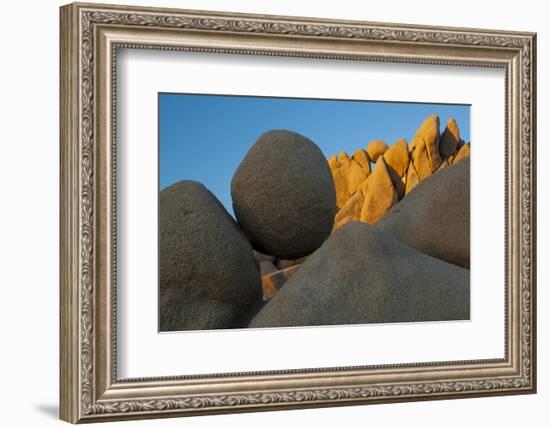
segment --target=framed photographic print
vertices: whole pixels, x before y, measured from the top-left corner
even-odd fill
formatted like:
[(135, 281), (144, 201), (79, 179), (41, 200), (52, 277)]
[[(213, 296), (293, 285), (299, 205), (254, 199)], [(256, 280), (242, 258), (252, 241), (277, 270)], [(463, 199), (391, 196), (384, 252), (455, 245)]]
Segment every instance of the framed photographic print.
[(533, 33), (404, 25), (107, 5), (73, 4), (61, 7), (61, 322), (61, 418), (71, 423), (265, 410), (527, 393), (536, 391), (536, 217), (535, 149), (536, 37)]

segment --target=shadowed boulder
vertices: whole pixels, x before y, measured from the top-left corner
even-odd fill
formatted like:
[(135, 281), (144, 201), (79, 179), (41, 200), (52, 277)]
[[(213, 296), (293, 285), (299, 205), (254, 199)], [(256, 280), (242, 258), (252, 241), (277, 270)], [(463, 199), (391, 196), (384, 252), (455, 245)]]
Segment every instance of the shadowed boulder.
[(231, 192), (234, 210), (237, 220), (256, 250), (284, 259), (296, 259), (309, 254), (319, 247), (330, 234), (336, 211), (336, 194), (333, 180), (329, 165), (322, 152), (311, 140), (294, 132), (279, 130), (272, 130), (261, 135), (242, 161), (232, 179)]
[(254, 255), (256, 259), (259, 263), (266, 261), (269, 262), (273, 262), (275, 261), (275, 257), (270, 255), (261, 253), (256, 251), (253, 251)]
[(181, 181), (161, 191), (159, 216), (160, 228), (160, 251), (159, 255), (160, 269), (160, 331), (230, 328), (242, 327), (247, 313), (262, 302), (262, 287), (258, 264), (254, 257), (251, 245), (219, 201), (202, 184), (191, 181)]
[(446, 127), (441, 137), (439, 144), (439, 148), (440, 154), (443, 159), (447, 158), (456, 152), (459, 147), (461, 139), (460, 138), (460, 131), (458, 125), (454, 119), (450, 118), (447, 123)]
[(469, 268), (470, 264), (470, 160), (466, 157), (460, 163), (446, 167), (421, 182), (384, 216), (376, 223), (377, 227), (391, 234), (396, 238), (416, 249), (432, 256), (463, 267)]
[(368, 224), (353, 221), (336, 232), (313, 254), (308, 258), (277, 293), (254, 317), (248, 327), (269, 327), (398, 322), (464, 320), (470, 318), (469, 271), (426, 255), (402, 243), (390, 235)]

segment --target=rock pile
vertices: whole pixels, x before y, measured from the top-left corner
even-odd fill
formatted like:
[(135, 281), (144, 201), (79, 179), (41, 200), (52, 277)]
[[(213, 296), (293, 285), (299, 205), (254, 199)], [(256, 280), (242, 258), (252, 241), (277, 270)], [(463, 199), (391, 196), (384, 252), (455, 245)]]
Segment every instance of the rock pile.
[(470, 146), (461, 139), (459, 128), (454, 119), (450, 118), (444, 131), (440, 136), (440, 123), (437, 115), (427, 117), (415, 134), (409, 146), (404, 139), (397, 140), (390, 148), (381, 140), (373, 140), (367, 146), (366, 152), (361, 149), (349, 157), (344, 151), (328, 159), (335, 185), (338, 212), (335, 218), (334, 231), (344, 225), (352, 221), (359, 221), (373, 224), (387, 212), (422, 181), (440, 170), (457, 163), (469, 156)]
[[(336, 194), (330, 170), (323, 153), (312, 141), (296, 133), (287, 131), (269, 131), (259, 137), (236, 171), (231, 184), (232, 200), (238, 223), (233, 220), (219, 201), (202, 184), (191, 181), (181, 181), (160, 192), (160, 331), (244, 327), (267, 298), (272, 297), (297, 267), (298, 260), (316, 250), (330, 234), (336, 209)], [(266, 255), (253, 251), (253, 247), (271, 255)]]
[(269, 131), (259, 137), (239, 166), (230, 183), (236, 222), (218, 201), (201, 183), (182, 181), (162, 190), (160, 198), (160, 327), (162, 331), (248, 327), (266, 327), (469, 319), (470, 309), (469, 295), (470, 146), (462, 141), (458, 126), (452, 118), (441, 135), (438, 116), (430, 116), (420, 125), (409, 146), (403, 138), (389, 147), (383, 141), (374, 140), (350, 156), (343, 152), (326, 160), (318, 147), (308, 138), (290, 131)]

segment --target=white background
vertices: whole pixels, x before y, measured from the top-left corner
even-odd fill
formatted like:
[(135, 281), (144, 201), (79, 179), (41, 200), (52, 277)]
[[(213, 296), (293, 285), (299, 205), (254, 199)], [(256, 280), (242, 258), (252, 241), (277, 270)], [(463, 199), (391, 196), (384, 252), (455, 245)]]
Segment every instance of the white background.
[[(492, 68), (452, 67), (405, 64), (375, 63), (241, 55), (236, 57), (199, 53), (124, 49), (118, 56), (117, 128), (118, 160), (118, 244), (117, 278), (119, 355), (118, 374), (120, 378), (167, 376), (222, 372), (257, 371), (459, 360), (504, 358), (504, 180), (484, 180), (489, 159), (494, 176), (504, 176), (504, 70)], [(158, 189), (157, 102), (158, 92), (224, 93), (246, 95), (281, 96), (461, 103), (471, 103), (471, 139), (476, 151), (472, 161), (471, 241), (473, 262), (471, 267), (471, 321), (285, 328), (157, 333), (158, 255)], [(211, 347), (225, 348), (223, 358), (212, 357)]]
[[(0, 84), (1, 125), (0, 186), (2, 205), (0, 212), (0, 284), (4, 291), (0, 300), (0, 322), (2, 334), (2, 351), (0, 355), (0, 379), (3, 425), (57, 425), (58, 379), (58, 191), (59, 164), (58, 141), (58, 6), (62, 3), (55, 1), (6, 2), (2, 10), (2, 62)], [(534, 395), (293, 411), (273, 412), (155, 421), (128, 422), (123, 425), (174, 425), (203, 426), (226, 425), (253, 426), (361, 424), (396, 425), (401, 421), (414, 426), (477, 426), (483, 423), (502, 426), (547, 424), (550, 380), (547, 369), (550, 352), (548, 332), (550, 296), (546, 287), (550, 270), (545, 262), (550, 246), (541, 236), (549, 236), (549, 199), (547, 190), (550, 173), (543, 165), (550, 160), (550, 148), (542, 142), (549, 139), (548, 129), (539, 118), (538, 140), (539, 175), (538, 228), (539, 255), (538, 284), (539, 318), (538, 323), (539, 393)], [(319, 16), (320, 17), (538, 31), (538, 117), (549, 117), (550, 103), (546, 76), (550, 74), (549, 43), (550, 32), (542, 2), (525, 0), (521, 2), (484, 2), (464, 0), (450, 8), (440, 1), (359, 2), (351, 0), (333, 2), (282, 0), (265, 2), (232, 0), (142, 1), (134, 0), (136, 4), (278, 14)], [(501, 178), (488, 176), (488, 180)]]

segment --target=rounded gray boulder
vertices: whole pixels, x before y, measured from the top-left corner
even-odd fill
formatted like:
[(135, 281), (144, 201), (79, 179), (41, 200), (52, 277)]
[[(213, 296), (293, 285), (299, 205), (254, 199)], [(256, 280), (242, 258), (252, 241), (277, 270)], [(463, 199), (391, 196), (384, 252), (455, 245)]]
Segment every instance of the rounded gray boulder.
[(457, 320), (466, 320), (470, 318), (470, 289), (469, 270), (442, 261), (415, 250), (386, 233), (366, 223), (350, 222), (337, 231), (290, 276), (284, 285), (250, 322), (249, 327), (317, 326), (322, 325)]
[(430, 176), (421, 182), (396, 205), (381, 218), (376, 224), (377, 228), (389, 233), (399, 240), (416, 249), (427, 254), (453, 264), (466, 268), (470, 268), (470, 160), (467, 158), (459, 163), (448, 167)]
[(295, 259), (308, 255), (318, 248), (330, 236), (336, 211), (336, 195), (332, 175), (325, 157), (317, 145), (307, 138), (294, 132), (282, 130), (271, 130), (261, 135), (242, 161), (232, 179), (231, 190), (234, 212), (239, 223), (256, 250), (282, 259)]
[(249, 314), (262, 300), (262, 287), (258, 264), (253, 254), (252, 247), (238, 226), (214, 195), (201, 184), (193, 181), (181, 181), (161, 191), (159, 216), (160, 230), (159, 253), (160, 275), (160, 331), (167, 331), (230, 328), (244, 326)]

